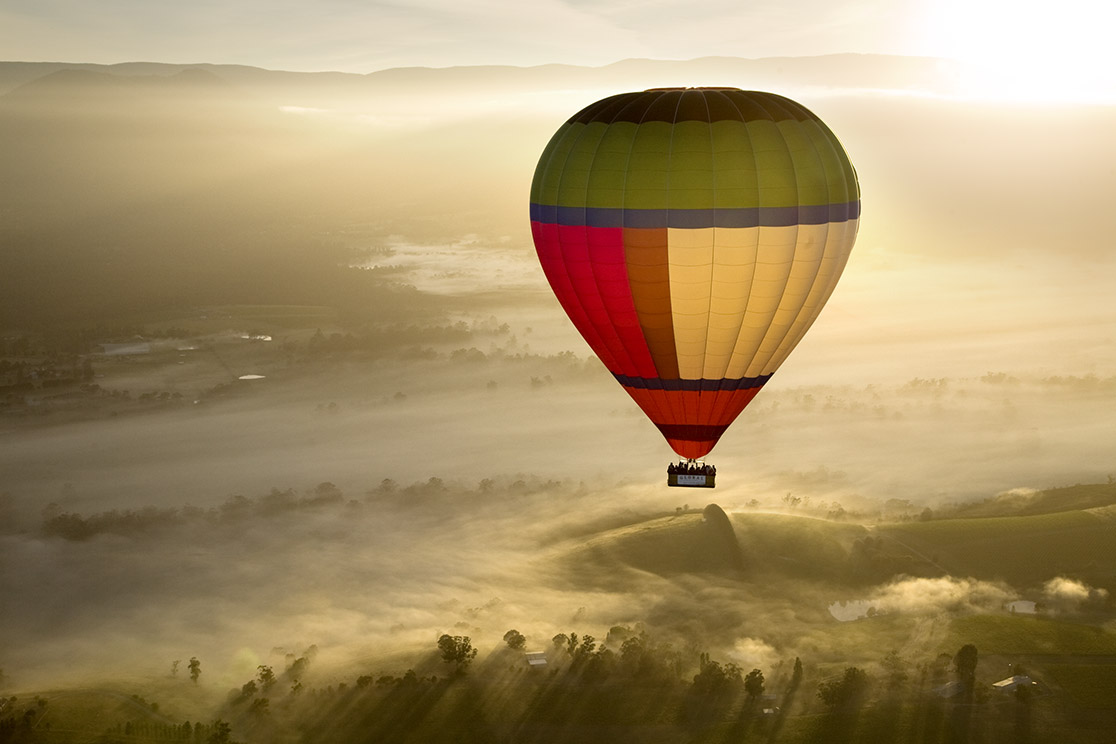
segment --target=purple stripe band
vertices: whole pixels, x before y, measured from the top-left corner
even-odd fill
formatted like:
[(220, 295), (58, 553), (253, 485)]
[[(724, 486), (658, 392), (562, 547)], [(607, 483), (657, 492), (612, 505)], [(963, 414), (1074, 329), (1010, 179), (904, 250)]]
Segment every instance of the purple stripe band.
[(727, 425), (697, 425), (675, 424), (656, 424), (657, 427), (666, 438), (676, 440), (681, 440), (693, 442), (716, 442), (727, 429)]
[(715, 380), (707, 379), (693, 380), (632, 377), (618, 374), (613, 374), (619, 383), (627, 387), (637, 389), (676, 391), (698, 391), (702, 392), (729, 391), (762, 387), (771, 378), (771, 374), (754, 377)]
[(851, 202), (823, 205), (702, 209), (635, 209), (588, 207), (573, 207), (530, 203), (530, 219), (540, 223), (607, 228), (633, 228), (654, 229), (667, 227), (693, 229), (714, 227), (741, 228), (763, 226), (789, 226), (801, 224), (822, 224), (845, 221), (858, 218), (860, 214), (860, 200)]

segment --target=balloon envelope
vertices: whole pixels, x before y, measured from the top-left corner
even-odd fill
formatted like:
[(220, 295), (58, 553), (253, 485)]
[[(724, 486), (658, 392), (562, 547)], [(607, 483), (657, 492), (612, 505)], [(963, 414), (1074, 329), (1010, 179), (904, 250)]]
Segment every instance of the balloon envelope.
[(533, 239), (546, 276), (564, 310), (595, 353), (680, 455), (691, 459), (704, 456), (801, 339), (834, 289), (855, 240), (861, 208), (857, 176), (842, 146), (818, 117), (798, 103), (774, 94), (726, 88), (655, 89), (615, 95), (592, 104), (568, 120), (546, 145), (533, 177), (530, 210)]

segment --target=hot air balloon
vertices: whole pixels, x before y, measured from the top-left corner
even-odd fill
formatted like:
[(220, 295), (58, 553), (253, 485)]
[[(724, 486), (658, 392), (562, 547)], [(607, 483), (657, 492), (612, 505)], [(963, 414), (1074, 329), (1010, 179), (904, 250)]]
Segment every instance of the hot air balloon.
[(532, 235), (542, 268), (563, 309), (598, 357), (684, 460), (668, 469), (670, 485), (714, 485), (710, 468), (698, 464), (801, 340), (834, 289), (854, 243), (861, 211), (857, 176), (840, 142), (820, 119), (802, 105), (776, 94), (727, 88), (666, 88), (612, 95), (581, 110), (558, 129), (542, 153), (533, 177), (530, 204)]

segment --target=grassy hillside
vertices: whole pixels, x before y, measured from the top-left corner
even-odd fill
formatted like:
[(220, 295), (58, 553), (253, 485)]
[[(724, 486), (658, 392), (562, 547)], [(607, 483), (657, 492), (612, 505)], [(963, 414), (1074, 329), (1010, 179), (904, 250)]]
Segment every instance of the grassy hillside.
[(980, 502), (957, 506), (947, 515), (951, 518), (999, 517), (1008, 516), (1027, 516), (1096, 508), (1116, 504), (1116, 483), (1100, 484), (1081, 484), (1038, 491), (1010, 491)]
[[(692, 511), (634, 523), (602, 532), (579, 544), (570, 556), (574, 562), (613, 567), (623, 566), (663, 576), (685, 573), (708, 573), (739, 576), (762, 574), (824, 580), (843, 581), (849, 578), (849, 562), (857, 542), (869, 534), (865, 527), (813, 518), (775, 514), (731, 514), (729, 522), (735, 535), (728, 533), (704, 514)], [(720, 508), (712, 504), (707, 510)], [(740, 573), (742, 559), (744, 574)]]
[[(870, 525), (831, 521), (803, 515), (743, 511), (730, 516), (732, 533), (718, 532), (706, 517), (693, 511), (607, 529), (581, 541), (568, 557), (575, 564), (631, 568), (665, 577), (682, 573), (711, 573), (751, 580), (776, 577), (847, 586), (861, 586), (903, 576), (952, 576), (1007, 583), (1025, 596), (1059, 575), (1068, 577), (1116, 595), (1116, 564), (1110, 559), (1116, 547), (1116, 485), (1096, 484), (1053, 489), (1029, 495), (1023, 507), (1002, 498), (958, 512), (966, 516)], [(740, 552), (732, 551), (734, 538)]]
[(1076, 510), (1030, 516), (951, 519), (894, 524), (878, 527), (879, 535), (928, 556), (950, 574), (1005, 581), (1021, 589), (1035, 588), (1057, 575), (1068, 575), (1112, 592), (1116, 589), (1116, 568), (1111, 559), (1116, 544), (1116, 521), (1103, 512)]
[(1116, 631), (1071, 620), (1051, 617), (1002, 614), (998, 615), (972, 615), (955, 618), (951, 623), (948, 634), (942, 645), (943, 650), (954, 650), (966, 643), (973, 643), (982, 653), (1003, 655), (1116, 656)]
[(1044, 667), (1050, 681), (1058, 686), (1075, 706), (1090, 711), (1110, 711), (1116, 708), (1116, 664), (1077, 665), (1051, 664)]
[(607, 530), (579, 543), (567, 557), (572, 566), (582, 568), (589, 574), (611, 569), (626, 567), (664, 576), (694, 572), (732, 575), (737, 569), (734, 546), (698, 513), (688, 512), (634, 523)]
[(624, 567), (663, 576), (691, 573), (705, 573), (739, 578), (746, 581), (786, 579), (825, 583), (832, 586), (861, 586), (900, 574), (919, 576), (940, 573), (926, 558), (916, 555), (902, 545), (890, 544), (872, 537), (872, 532), (864, 525), (833, 521), (806, 516), (770, 513), (733, 513), (729, 518), (733, 535), (719, 529), (704, 515), (693, 511), (634, 523), (600, 532), (588, 540), (580, 540), (566, 558), (572, 566), (581, 566), (587, 575), (600, 575), (603, 567), (614, 569)]

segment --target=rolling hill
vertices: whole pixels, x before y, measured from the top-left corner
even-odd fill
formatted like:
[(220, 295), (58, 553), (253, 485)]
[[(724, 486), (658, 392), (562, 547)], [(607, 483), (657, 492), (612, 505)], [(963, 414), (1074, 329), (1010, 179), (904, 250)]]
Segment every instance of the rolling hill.
[(566, 558), (574, 565), (632, 569), (665, 577), (685, 573), (707, 573), (751, 580), (781, 578), (857, 587), (901, 577), (963, 576), (980, 580), (1005, 582), (1021, 592), (1036, 591), (1056, 575), (1070, 576), (1111, 593), (1116, 593), (1116, 570), (1110, 561), (1116, 542), (1116, 486), (1097, 484), (1052, 489), (1037, 493), (1022, 506), (1002, 501), (957, 508), (957, 517), (864, 525), (786, 513), (740, 512), (730, 515), (737, 551), (728, 536), (716, 529), (710, 516), (722, 510), (711, 504), (702, 515), (692, 511), (606, 530), (578, 543)]

